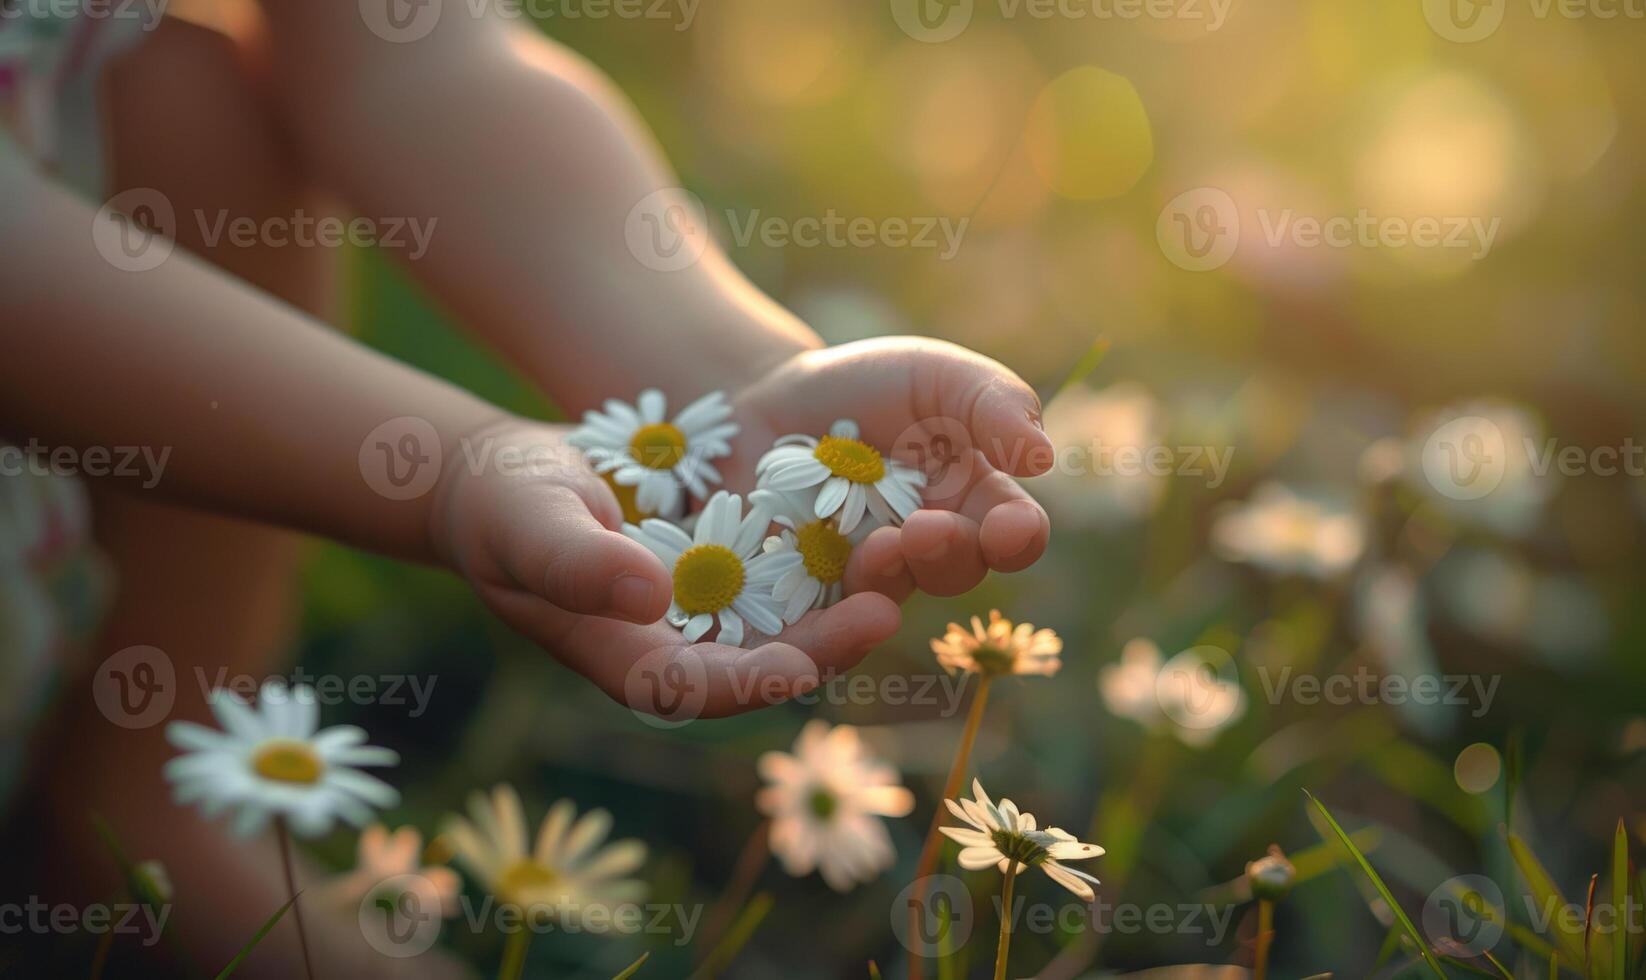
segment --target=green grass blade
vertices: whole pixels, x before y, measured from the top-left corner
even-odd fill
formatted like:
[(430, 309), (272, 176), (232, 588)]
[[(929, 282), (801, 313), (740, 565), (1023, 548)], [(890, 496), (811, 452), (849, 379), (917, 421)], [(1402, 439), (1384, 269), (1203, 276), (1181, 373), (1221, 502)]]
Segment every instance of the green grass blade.
[(1099, 336), (1077, 362), (1069, 374), (1054, 388), (1042, 394), (1042, 405), (1047, 406), (1066, 390), (1081, 383), (1097, 369), (1106, 357), (1111, 347), (1111, 342), (1105, 337)]
[(1542, 908), (1550, 911), (1549, 920), (1552, 934), (1551, 939), (1565, 961), (1579, 965), (1586, 962), (1582, 932), (1560, 928), (1561, 913), (1569, 904), (1549, 874), (1527, 844), (1511, 831), (1506, 837), (1511, 856), (1534, 900)]
[(729, 965), (751, 938), (774, 904), (774, 897), (768, 892), (759, 892), (745, 905), (724, 936), (708, 955), (693, 977), (704, 978), (714, 978)]
[(628, 980), (636, 974), (649, 958), (650, 952), (642, 954), (639, 958), (613, 978), (613, 980)]
[(279, 922), (291, 908), (298, 898), (294, 895), (273, 914), (242, 948), (217, 976), (215, 980), (224, 980), (235, 972), (243, 961)]
[(1406, 934), (1415, 944), (1424, 961), (1440, 980), (1446, 980), (1447, 975), (1420, 932), (1401, 906), (1397, 902), (1388, 887), (1353, 841), (1321, 802), (1306, 790), (1305, 794), (1339, 840), (1358, 864), (1389, 908)]
[(882, 980), (881, 974), (875, 961), (871, 959), (868, 964), (870, 980)]
[(1612, 936), (1613, 965), (1611, 973), (1613, 980), (1627, 980), (1628, 970), (1628, 935), (1625, 916), (1629, 899), (1628, 840), (1623, 820), (1619, 818), (1614, 837), (1613, 864), (1613, 910), (1614, 932)]

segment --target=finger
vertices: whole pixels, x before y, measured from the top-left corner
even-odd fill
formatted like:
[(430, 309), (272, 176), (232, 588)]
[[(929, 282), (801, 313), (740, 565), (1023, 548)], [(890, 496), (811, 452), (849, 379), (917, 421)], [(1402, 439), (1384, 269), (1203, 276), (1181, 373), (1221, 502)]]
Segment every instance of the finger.
[(567, 487), (546, 487), (522, 510), (524, 516), (491, 528), (491, 544), (504, 569), (519, 587), (569, 612), (644, 623), (657, 622), (667, 611), (673, 583), (661, 561), (642, 545), (603, 525), (592, 513), (582, 497)]
[(826, 675), (850, 669), (863, 659), (873, 648), (889, 639), (897, 630), (901, 622), (901, 613), (896, 602), (886, 596), (870, 592), (848, 596), (832, 606), (809, 613), (796, 624), (785, 629), (779, 639), (804, 651)]
[(876, 592), (901, 604), (913, 591), (915, 586), (913, 575), (903, 555), (899, 527), (883, 527), (876, 530), (855, 547), (848, 563), (842, 583), (846, 596), (862, 592)]
[(1005, 572), (1018, 571), (1031, 565), (1043, 554), (1049, 539), (1049, 518), (1043, 509), (1016, 480), (998, 471), (993, 471), (976, 480), (965, 492), (958, 509), (960, 513), (979, 524), (979, 543), (983, 559), (989, 568)]
[(988, 571), (979, 549), (977, 523), (962, 515), (944, 511), (922, 510), (912, 515), (901, 529), (900, 537), (904, 556), (920, 589), (933, 595), (944, 596), (957, 595), (975, 587)]
[(1024, 381), (998, 361), (955, 347), (945, 359), (949, 363), (934, 365), (938, 380), (938, 402), (940, 414), (964, 422), (976, 446), (992, 466), (1017, 476), (1032, 476), (1049, 470), (1052, 464), (1053, 443), (1041, 427), (1041, 406), (1038, 396)]

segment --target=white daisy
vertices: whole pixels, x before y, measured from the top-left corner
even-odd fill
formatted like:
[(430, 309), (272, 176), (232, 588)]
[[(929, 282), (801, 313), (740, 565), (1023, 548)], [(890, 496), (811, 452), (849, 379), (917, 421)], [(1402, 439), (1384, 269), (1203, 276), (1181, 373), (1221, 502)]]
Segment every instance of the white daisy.
[(797, 491), (817, 487), (813, 516), (824, 519), (838, 514), (838, 530), (849, 536), (867, 512), (882, 524), (900, 524), (919, 508), (926, 479), (922, 472), (891, 460), (860, 439), (857, 423), (842, 419), (833, 424), (828, 435), (820, 439), (804, 435), (782, 436), (758, 462), (756, 473), (759, 487), (779, 491)]
[(940, 665), (951, 675), (961, 671), (990, 677), (1011, 674), (1055, 675), (1061, 667), (1062, 639), (1050, 628), (1035, 629), (1029, 622), (1016, 624), (1000, 615), (999, 610), (991, 610), (986, 626), (978, 616), (972, 616), (970, 630), (956, 623), (950, 622), (943, 637), (933, 639), (930, 645)]
[(711, 392), (688, 405), (670, 421), (665, 420), (666, 400), (661, 390), (649, 389), (641, 392), (634, 407), (612, 398), (604, 402), (604, 411), (586, 411), (582, 425), (567, 438), (569, 444), (584, 451), (597, 472), (607, 479), (624, 507), (625, 518), (635, 523), (645, 516), (675, 517), (683, 510), (682, 485), (700, 500), (709, 495), (708, 485), (721, 483), (722, 476), (709, 460), (730, 455), (730, 440), (740, 429), (731, 419), (732, 409), (722, 391)]
[(770, 848), (790, 875), (803, 876), (817, 869), (830, 887), (843, 892), (861, 882), (867, 882), (895, 863), (895, 853), (881, 817), (904, 817), (913, 809), (913, 794), (901, 785), (895, 768), (870, 756), (856, 729), (848, 724), (832, 727), (817, 719), (804, 726), (790, 753), (769, 750), (758, 759), (758, 771), (768, 783), (755, 798), (760, 811), (771, 818)]
[(781, 610), (771, 591), (785, 565), (779, 555), (760, 553), (770, 521), (770, 513), (758, 505), (744, 517), (741, 496), (718, 491), (708, 500), (691, 535), (663, 519), (645, 519), (640, 525), (626, 524), (623, 532), (655, 553), (673, 572), (673, 594), (667, 617), (671, 624), (682, 629), (687, 640), (695, 643), (719, 622), (718, 642), (737, 647), (744, 642), (746, 623), (766, 636), (775, 636), (783, 629)]
[(1246, 706), (1245, 691), (1237, 681), (1223, 676), (1216, 668), (1227, 661), (1215, 648), (1191, 648), (1164, 662), (1158, 645), (1146, 638), (1136, 638), (1125, 645), (1119, 662), (1101, 669), (1098, 684), (1103, 701), (1112, 714), (1135, 721), (1151, 733), (1167, 729), (1182, 743), (1198, 749), (1211, 744), (1227, 728), (1244, 716)]
[(603, 809), (592, 810), (574, 821), (575, 806), (570, 800), (560, 799), (549, 808), (532, 845), (519, 796), (511, 786), (499, 784), (489, 798), (477, 792), (470, 797), (468, 818), (452, 816), (445, 829), (460, 864), (500, 901), (538, 917), (581, 914), (582, 925), (598, 929), (601, 922), (618, 928), (617, 917), (587, 914), (591, 909), (638, 903), (645, 898), (645, 883), (625, 877), (645, 863), (647, 848), (638, 840), (626, 839), (601, 847), (611, 828), (612, 816)]
[(986, 795), (978, 780), (973, 779), (973, 800), (944, 800), (951, 813), (970, 827), (941, 827), (940, 831), (963, 847), (957, 858), (960, 866), (968, 870), (981, 870), (994, 866), (1004, 873), (1013, 865), (1040, 867), (1049, 877), (1087, 902), (1094, 900), (1092, 885), (1100, 883), (1095, 877), (1065, 866), (1061, 861), (1091, 859), (1105, 854), (1103, 847), (1079, 841), (1062, 829), (1054, 827), (1038, 829), (1033, 814), (1019, 811), (1010, 799), (1002, 799), (997, 807)]
[(209, 818), (231, 809), (236, 811), (232, 829), (237, 836), (249, 836), (264, 828), (272, 816), (285, 820), (296, 835), (309, 837), (325, 834), (338, 818), (357, 827), (369, 823), (373, 809), (397, 805), (400, 794), (384, 782), (355, 767), (397, 765), (398, 755), (389, 749), (364, 745), (366, 732), (350, 724), (318, 730), (318, 706), (312, 689), (271, 680), (262, 686), (254, 707), (223, 688), (213, 692), (208, 701), (224, 732), (186, 721), (172, 722), (167, 729), (168, 740), (186, 753), (169, 761), (163, 769), (179, 804), (197, 803)]
[(1363, 521), (1357, 514), (1322, 501), (1309, 499), (1275, 482), (1261, 485), (1248, 501), (1220, 515), (1213, 526), (1211, 540), (1214, 547), (1226, 560), (1251, 564), (1274, 575), (1300, 574), (1319, 579), (1330, 579), (1344, 572), (1359, 559), (1364, 549), (1366, 532)]
[(774, 522), (781, 526), (780, 534), (766, 539), (764, 548), (781, 572), (772, 590), (773, 598), (783, 605), (783, 620), (790, 624), (797, 622), (806, 611), (831, 605), (841, 599), (843, 575), (853, 549), (873, 530), (873, 524), (861, 523), (849, 536), (840, 532), (834, 519), (815, 517), (812, 496), (804, 492), (757, 490), (750, 495), (751, 503), (770, 512)]

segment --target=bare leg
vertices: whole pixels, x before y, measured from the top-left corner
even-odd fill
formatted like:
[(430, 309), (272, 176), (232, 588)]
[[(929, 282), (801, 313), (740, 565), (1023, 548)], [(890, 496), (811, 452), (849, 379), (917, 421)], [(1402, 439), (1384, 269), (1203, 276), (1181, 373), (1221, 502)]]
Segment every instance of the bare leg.
[[(254, 285), (320, 317), (328, 315), (335, 291), (335, 253), (322, 247), (206, 245), (204, 232), (222, 215), (257, 219), (324, 214), (328, 206), (303, 177), (259, 95), (253, 48), (189, 23), (168, 19), (142, 45), (111, 65), (104, 80), (110, 119), (113, 191), (145, 186), (164, 193), (176, 211), (179, 243)], [(223, 828), (171, 803), (160, 770), (170, 754), (161, 725), (127, 731), (99, 715), (89, 681), (72, 685), (63, 705), (41, 813), (49, 885), (87, 902), (108, 895), (115, 885), (110, 863), (91, 834), (86, 814), (94, 810), (109, 819), (135, 859), (159, 858), (172, 875), (178, 897), (167, 929), (185, 940), (191, 956), (208, 975), (220, 970), (285, 898), (273, 837), (234, 843)], [(116, 601), (89, 658), (92, 664), (130, 645), (151, 645), (164, 651), (176, 668), (176, 703), (168, 718), (208, 719), (203, 693), (220, 670), (261, 678), (286, 666), (295, 612), (295, 577), (305, 544), (290, 533), (206, 516), (111, 492), (97, 492), (95, 533), (117, 568)], [(353, 916), (329, 918), (310, 913), (310, 933), (323, 976), (414, 975), (433, 962), (383, 960), (364, 946)], [(284, 978), (301, 974), (295, 931), (288, 917), (248, 961), (240, 974)], [(116, 961), (138, 951), (116, 947)]]

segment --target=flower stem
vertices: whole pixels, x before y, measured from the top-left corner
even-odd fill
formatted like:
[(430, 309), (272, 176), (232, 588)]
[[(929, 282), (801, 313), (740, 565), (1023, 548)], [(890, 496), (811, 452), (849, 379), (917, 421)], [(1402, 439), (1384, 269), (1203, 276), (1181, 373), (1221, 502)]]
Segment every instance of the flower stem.
[[(986, 706), (992, 678), (985, 674), (979, 676), (979, 684), (971, 704), (956, 754), (944, 786), (943, 799), (952, 799), (958, 796)], [(915, 889), (910, 902), (910, 936), (919, 935), (918, 927), (928, 893), (929, 877), (935, 868), (943, 837), (938, 833), (946, 807), (940, 802), (934, 811), (915, 872)], [(908, 973), (909, 980), (923, 980), (924, 958), (918, 953), (912, 953)]]
[(1013, 905), (1013, 892), (1018, 863), (1014, 861), (1010, 863), (1004, 877), (1002, 889), (1002, 905), (1000, 915), (1000, 930), (997, 951), (997, 957), (994, 975), (995, 980), (1005, 980), (1006, 977), (1014, 914)]
[(1267, 973), (1268, 958), (1270, 946), (1273, 936), (1273, 902), (1267, 899), (1259, 899), (1258, 914), (1253, 980), (1265, 980)]
[(715, 948), (725, 930), (745, 903), (759, 874), (764, 868), (770, 855), (769, 846), (770, 820), (762, 820), (750, 836), (739, 856), (730, 881), (708, 916), (698, 948), (697, 959), (699, 963)]
[(288, 897), (291, 901), (291, 911), (296, 927), (305, 970), (305, 976), (310, 980), (315, 980), (311, 954), (306, 934), (301, 907), (297, 900), (298, 893), (296, 887), (289, 832), (284, 818), (276, 818), (274, 824), (281, 854), (282, 864)]
[(498, 976), (500, 980), (519, 980), (523, 975), (532, 934), (530, 926), (524, 920), (515, 930), (506, 934), (506, 942)]

